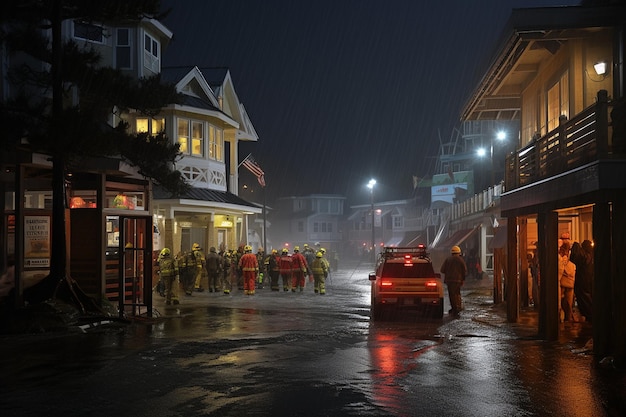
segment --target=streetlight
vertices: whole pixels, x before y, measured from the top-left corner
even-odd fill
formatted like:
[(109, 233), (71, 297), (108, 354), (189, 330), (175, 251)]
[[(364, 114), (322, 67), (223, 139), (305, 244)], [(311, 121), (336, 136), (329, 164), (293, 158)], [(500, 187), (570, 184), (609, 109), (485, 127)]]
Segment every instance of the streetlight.
[[(491, 163), (491, 186), (495, 185), (494, 161), (494, 145), (493, 136), (490, 139), (490, 150), (489, 148)], [(499, 142), (503, 142), (506, 138), (506, 132), (502, 131), (498, 131), (496, 134), (496, 138)], [(477, 150), (477, 155), (481, 158), (486, 157), (487, 151), (483, 146)]]
[(376, 259), (375, 248), (375, 239), (374, 218), (375, 214), (374, 213), (374, 187), (376, 183), (376, 179), (371, 179), (366, 186), (370, 189), (371, 205), (371, 218), (372, 236), (371, 241), (372, 259), (375, 264)]

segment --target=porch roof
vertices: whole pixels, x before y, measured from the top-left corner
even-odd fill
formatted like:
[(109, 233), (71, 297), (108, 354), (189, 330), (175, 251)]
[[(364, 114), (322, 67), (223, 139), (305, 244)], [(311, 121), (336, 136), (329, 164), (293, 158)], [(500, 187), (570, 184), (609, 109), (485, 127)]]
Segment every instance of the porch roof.
[(566, 42), (587, 37), (599, 28), (623, 25), (626, 7), (619, 4), (604, 6), (575, 6), (514, 9), (500, 38), (500, 42), (489, 66), (476, 88), (463, 108), (461, 116), (462, 120), (516, 120), (520, 118), (522, 90), (537, 74), (542, 63), (555, 54)]
[(182, 200), (190, 200), (207, 201), (227, 204), (236, 205), (258, 209), (260, 207), (253, 203), (249, 202), (238, 196), (227, 191), (220, 191), (202, 188), (192, 188), (182, 195), (172, 196), (170, 192), (159, 186), (154, 186), (153, 191), (153, 198), (157, 200), (169, 200), (173, 199)]

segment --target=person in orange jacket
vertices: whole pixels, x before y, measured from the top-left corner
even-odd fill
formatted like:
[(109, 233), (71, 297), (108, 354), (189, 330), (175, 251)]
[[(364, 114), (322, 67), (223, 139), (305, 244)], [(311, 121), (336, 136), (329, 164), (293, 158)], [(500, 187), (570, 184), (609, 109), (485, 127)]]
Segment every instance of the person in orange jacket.
[(294, 252), (292, 255), (293, 266), (292, 279), (292, 292), (295, 292), (298, 287), (301, 293), (305, 286), (305, 276), (308, 275), (309, 268), (305, 257), (300, 253), (298, 245), (294, 247)]
[(283, 291), (289, 291), (291, 285), (293, 266), (292, 258), (289, 254), (288, 248), (283, 248), (279, 260), (279, 267), (280, 275), (282, 278)]
[(259, 271), (259, 267), (258, 262), (256, 255), (252, 254), (252, 248), (249, 244), (244, 247), (244, 253), (240, 259), (238, 265), (243, 274), (244, 294), (249, 295), (255, 295), (255, 282)]

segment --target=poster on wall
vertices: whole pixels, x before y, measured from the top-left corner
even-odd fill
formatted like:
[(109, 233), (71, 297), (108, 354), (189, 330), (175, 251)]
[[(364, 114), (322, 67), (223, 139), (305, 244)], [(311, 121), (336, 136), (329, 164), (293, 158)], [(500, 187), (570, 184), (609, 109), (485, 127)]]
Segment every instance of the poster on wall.
[(50, 265), (50, 216), (24, 216), (24, 268), (48, 268)]

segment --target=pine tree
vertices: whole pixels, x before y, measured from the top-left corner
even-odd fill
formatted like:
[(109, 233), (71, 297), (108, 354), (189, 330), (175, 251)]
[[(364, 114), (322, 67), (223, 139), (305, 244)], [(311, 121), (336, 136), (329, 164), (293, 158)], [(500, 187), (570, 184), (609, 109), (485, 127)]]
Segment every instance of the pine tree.
[(63, 293), (84, 312), (90, 308), (78, 293), (76, 285), (67, 274), (65, 222), (65, 179), (68, 171), (81, 168), (81, 161), (87, 157), (117, 157), (137, 168), (139, 173), (168, 189), (173, 193), (183, 192), (188, 186), (173, 164), (181, 155), (177, 144), (173, 144), (165, 135), (129, 134), (127, 123), (121, 122), (115, 127), (107, 123), (113, 114), (119, 115), (132, 109), (142, 115), (156, 116), (165, 105), (181, 102), (173, 85), (162, 84), (158, 76), (142, 79), (134, 79), (116, 69), (99, 66), (100, 56), (93, 50), (81, 48), (71, 40), (64, 42), (61, 35), (62, 22), (68, 20), (106, 24), (114, 26), (119, 23), (133, 24), (144, 18), (160, 18), (160, 2), (156, 0), (129, 1), (125, 0), (13, 0), (4, 3), (0, 21), (0, 40), (6, 49), (9, 59), (22, 64), (8, 72), (7, 78), (12, 90), (11, 98), (1, 104), (0, 113), (3, 129), (2, 152), (14, 153), (20, 149), (49, 155), (52, 162), (52, 190), (53, 196), (51, 266), (50, 273), (32, 293), (30, 302), (40, 302)]

